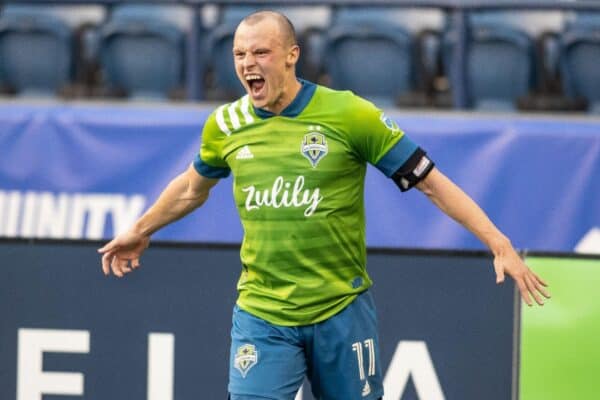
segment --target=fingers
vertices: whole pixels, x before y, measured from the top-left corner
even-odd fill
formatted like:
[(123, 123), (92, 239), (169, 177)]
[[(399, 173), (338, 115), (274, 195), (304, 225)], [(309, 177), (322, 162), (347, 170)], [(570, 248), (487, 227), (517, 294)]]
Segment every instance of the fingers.
[(498, 256), (494, 259), (494, 267), (496, 274), (496, 283), (503, 283), (506, 273), (513, 279), (517, 286), (524, 302), (529, 306), (533, 306), (533, 300), (542, 307), (544, 304), (544, 298), (550, 298), (550, 294), (546, 288), (548, 284), (532, 271), (520, 258), (515, 252)]
[(503, 268), (499, 266), (495, 266), (496, 278), (496, 283), (499, 284), (504, 282), (505, 277)]
[(112, 252), (116, 250), (117, 250), (118, 246), (115, 241), (116, 240), (113, 240), (111, 241), (101, 248), (97, 250), (98, 252), (99, 253), (104, 254)]
[(120, 278), (124, 276), (124, 274), (121, 267), (121, 262), (118, 258), (117, 256), (113, 256), (111, 260), (111, 268), (114, 275)]
[(548, 285), (547, 283), (542, 280), (539, 276), (532, 272), (532, 281), (537, 291), (543, 295), (545, 297), (549, 299), (551, 296), (549, 292), (545, 287), (549, 286)]
[(139, 268), (140, 264), (139, 259), (135, 259), (131, 260), (125, 258), (121, 258), (113, 253), (109, 252), (104, 254), (102, 258), (102, 268), (105, 275), (109, 275), (111, 271), (116, 276), (120, 278), (126, 274), (133, 271), (133, 269)]
[(528, 290), (526, 285), (522, 279), (515, 279), (515, 281), (520, 291), (521, 295), (521, 296), (527, 305), (531, 307), (533, 304), (529, 294), (529, 290)]
[(131, 260), (131, 267), (134, 269), (136, 269), (140, 267), (140, 263), (138, 258)]
[(543, 300), (538, 292), (536, 287), (532, 280), (532, 279), (529, 275), (525, 275), (525, 276), (524, 280), (528, 291), (533, 297), (538, 304), (542, 306), (544, 305), (544, 301)]
[[(535, 277), (536, 281), (536, 283), (538, 283), (544, 286), (545, 287), (549, 286), (548, 285), (545, 281), (532, 271), (531, 272), (534, 277)], [(548, 295), (547, 297), (549, 297)]]
[(521, 293), (521, 297), (529, 306), (533, 305), (531, 298), (532, 296), (538, 305), (543, 306), (545, 302), (544, 301), (540, 294), (549, 299), (551, 296), (547, 289), (543, 287), (548, 285), (543, 281), (534, 273), (530, 270), (528, 270), (520, 276), (514, 278)]
[[(102, 270), (105, 275), (109, 275), (112, 266), (112, 262), (114, 258), (114, 252), (119, 250), (114, 239), (104, 246), (102, 248), (98, 249), (98, 253), (103, 254), (102, 259)], [(115, 273), (113, 268), (113, 273), (117, 274)]]
[(545, 297), (548, 299), (552, 298), (551, 297), (551, 294), (543, 287), (539, 286), (538, 287), (536, 283), (536, 287), (538, 291), (539, 292)]
[(102, 257), (102, 268), (103, 272), (105, 275), (109, 275), (110, 271), (110, 264), (112, 260), (113, 256), (113, 254), (111, 253), (104, 253), (104, 255)]

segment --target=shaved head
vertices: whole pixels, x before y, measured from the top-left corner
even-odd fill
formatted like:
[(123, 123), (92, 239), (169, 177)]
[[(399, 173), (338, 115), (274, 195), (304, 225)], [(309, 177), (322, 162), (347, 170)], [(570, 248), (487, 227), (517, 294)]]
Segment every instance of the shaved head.
[(297, 45), (297, 40), (294, 27), (290, 20), (284, 15), (276, 11), (262, 10), (251, 14), (245, 17), (239, 24), (243, 24), (254, 25), (266, 19), (271, 19), (277, 22), (283, 44), (291, 46)]
[(232, 50), (236, 74), (247, 92), (254, 106), (278, 114), (291, 102), (302, 87), (295, 74), (295, 67), (300, 54), (300, 49), (296, 42), (296, 35), (292, 24), (283, 14), (273, 11), (260, 11), (249, 15), (241, 21), (236, 30), (233, 40)]

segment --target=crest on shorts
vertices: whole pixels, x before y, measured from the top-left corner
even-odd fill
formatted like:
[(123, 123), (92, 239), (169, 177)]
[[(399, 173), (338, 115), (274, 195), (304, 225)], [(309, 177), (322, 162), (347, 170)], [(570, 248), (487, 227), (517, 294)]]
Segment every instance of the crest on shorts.
[(244, 379), (248, 372), (253, 366), (257, 364), (258, 360), (258, 352), (253, 344), (245, 344), (237, 348), (234, 361), (234, 366), (241, 374)]
[[(301, 146), (301, 152), (310, 162), (313, 168), (315, 168), (321, 159), (327, 155), (328, 151), (328, 147), (325, 135), (316, 131), (312, 131), (304, 136)], [(320, 130), (320, 126), (316, 127), (308, 127), (313, 128)]]

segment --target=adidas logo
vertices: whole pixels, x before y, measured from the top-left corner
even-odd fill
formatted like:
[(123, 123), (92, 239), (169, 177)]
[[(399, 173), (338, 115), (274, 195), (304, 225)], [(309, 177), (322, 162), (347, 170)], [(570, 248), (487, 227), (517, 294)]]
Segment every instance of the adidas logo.
[(251, 159), (255, 157), (246, 144), (241, 150), (239, 150), (236, 156), (236, 159)]

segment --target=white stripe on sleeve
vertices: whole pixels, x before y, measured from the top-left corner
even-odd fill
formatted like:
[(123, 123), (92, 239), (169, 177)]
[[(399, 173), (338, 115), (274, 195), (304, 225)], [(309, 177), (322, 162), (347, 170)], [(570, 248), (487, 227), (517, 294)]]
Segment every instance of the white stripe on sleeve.
[(227, 105), (222, 105), (217, 109), (216, 114), (216, 121), (219, 127), (222, 132), (229, 136), (231, 132), (228, 128), (224, 119), (224, 109)]

